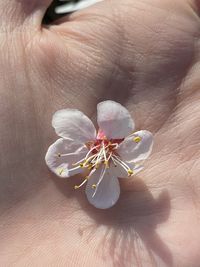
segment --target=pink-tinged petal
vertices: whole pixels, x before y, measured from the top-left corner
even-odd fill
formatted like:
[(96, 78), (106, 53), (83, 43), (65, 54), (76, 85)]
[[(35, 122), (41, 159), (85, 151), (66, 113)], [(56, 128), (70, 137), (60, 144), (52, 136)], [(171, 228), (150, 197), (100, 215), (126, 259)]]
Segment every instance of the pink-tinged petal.
[(108, 139), (122, 139), (127, 136), (133, 132), (135, 126), (130, 114), (127, 109), (120, 104), (116, 102), (108, 100), (100, 103), (97, 106), (97, 119), (100, 130), (101, 129)]
[(144, 169), (144, 166), (139, 164), (136, 164), (133, 170), (134, 171), (134, 175), (135, 175)]
[(147, 159), (151, 153), (153, 145), (153, 138), (152, 134), (148, 131), (144, 130), (141, 130), (127, 137), (119, 146), (117, 150), (117, 152), (121, 158), (121, 159), (125, 161), (132, 162), (132, 161), (136, 162)]
[(64, 178), (69, 177), (82, 172), (84, 170), (83, 169), (73, 165), (75, 163), (84, 158), (88, 151), (87, 147), (83, 144), (77, 143), (73, 140), (60, 138), (54, 143), (50, 146), (47, 152), (45, 157), (46, 163), (50, 170), (56, 174), (58, 176)]
[[(120, 165), (119, 164), (115, 165), (111, 163), (110, 166), (110, 170), (113, 174), (114, 173), (115, 176), (119, 178), (130, 178), (130, 176), (128, 176), (128, 174), (126, 170)], [(135, 164), (133, 163), (126, 163), (127, 166), (132, 170), (134, 170)]]
[(110, 171), (113, 172), (116, 177), (121, 178), (129, 178), (129, 179), (135, 175), (142, 170), (143, 170), (144, 167), (142, 165), (136, 164), (133, 162), (125, 162), (128, 167), (133, 171), (133, 175), (129, 176), (126, 170), (120, 165), (119, 164), (115, 166), (116, 165), (112, 164), (110, 166)]
[(75, 141), (80, 142), (84, 143), (88, 141), (94, 140), (96, 136), (96, 130), (93, 124), (89, 118), (81, 112), (79, 110), (73, 109), (64, 109), (56, 112), (53, 116), (52, 121), (52, 125), (55, 129), (57, 135), (62, 137), (77, 140)]
[[(92, 176), (89, 180), (86, 187), (86, 192), (87, 198), (90, 203), (97, 208), (102, 209), (106, 209), (112, 207), (117, 201), (119, 197), (120, 193), (120, 189), (119, 182), (117, 178), (110, 170), (106, 170), (105, 174), (101, 182), (96, 189), (91, 186), (94, 184), (97, 184), (99, 180), (101, 174), (102, 168), (99, 168)], [(95, 189), (96, 193), (94, 195)]]

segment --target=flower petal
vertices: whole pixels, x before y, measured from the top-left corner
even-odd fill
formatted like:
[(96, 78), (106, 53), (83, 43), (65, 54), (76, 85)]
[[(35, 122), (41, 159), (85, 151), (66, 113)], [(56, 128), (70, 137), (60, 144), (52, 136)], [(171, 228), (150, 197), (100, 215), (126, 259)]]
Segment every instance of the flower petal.
[(89, 180), (86, 187), (86, 192), (87, 198), (90, 203), (97, 208), (104, 209), (106, 209), (112, 207), (117, 201), (119, 197), (120, 193), (120, 189), (119, 182), (116, 176), (114, 176), (112, 172), (108, 169), (105, 173), (104, 177), (100, 184), (99, 184), (95, 194), (94, 196), (95, 189), (91, 186), (94, 184), (97, 184), (99, 180), (101, 174), (102, 168), (99, 168), (93, 175)]
[(148, 131), (144, 130), (141, 130), (129, 136), (121, 143), (117, 149), (117, 152), (121, 158), (121, 159), (129, 162), (133, 161), (136, 162), (147, 159), (149, 156), (152, 150), (153, 144), (153, 138), (152, 134)]
[(110, 171), (113, 172), (116, 177), (121, 178), (129, 178), (129, 179), (131, 178), (139, 172), (144, 168), (142, 165), (136, 164), (133, 162), (125, 162), (128, 167), (133, 171), (133, 173), (130, 177), (130, 174), (129, 176), (126, 170), (120, 165), (119, 164), (115, 166), (116, 165), (112, 164), (110, 166)]
[(81, 112), (79, 110), (73, 109), (64, 109), (56, 112), (53, 116), (52, 121), (52, 125), (55, 129), (56, 132), (58, 136), (60, 136), (64, 138), (68, 138), (76, 140), (77, 142), (81, 142), (84, 143), (88, 141), (94, 140), (96, 136), (96, 130), (93, 124), (89, 118)]
[(108, 139), (121, 139), (127, 136), (133, 132), (134, 128), (134, 122), (132, 119), (130, 114), (127, 109), (120, 104), (116, 102), (108, 100), (100, 103), (97, 106), (97, 119), (99, 127), (104, 133)]
[(144, 169), (144, 166), (139, 164), (136, 164), (133, 170), (134, 171), (134, 175), (135, 175)]
[[(49, 168), (53, 172), (58, 176), (64, 178), (80, 173), (84, 170), (83, 169), (72, 165), (82, 159), (87, 154), (88, 150), (86, 146), (82, 144), (78, 143), (77, 143), (73, 140), (60, 138), (54, 143), (50, 146), (47, 152), (45, 157), (46, 163)], [(61, 154), (65, 154), (65, 156), (63, 155)]]

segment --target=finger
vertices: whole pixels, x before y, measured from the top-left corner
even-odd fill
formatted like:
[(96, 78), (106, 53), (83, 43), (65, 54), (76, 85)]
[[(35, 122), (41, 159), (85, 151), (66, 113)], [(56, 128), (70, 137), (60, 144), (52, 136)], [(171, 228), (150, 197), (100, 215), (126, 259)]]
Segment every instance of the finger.
[[(129, 91), (137, 101), (151, 95), (151, 101), (148, 101), (148, 107), (144, 109), (153, 111), (156, 103), (162, 103), (146, 125), (150, 129), (151, 125), (154, 125), (154, 129), (160, 127), (160, 122), (166, 119), (159, 116), (162, 114), (170, 114), (173, 105), (171, 96), (174, 92), (174, 88), (178, 88), (191, 64), (193, 59), (194, 43), (194, 38), (199, 32), (199, 26), (196, 14), (192, 10), (189, 1), (175, 0), (177, 1), (168, 0), (158, 1), (160, 0), (132, 1), (128, 0), (122, 1), (104, 1), (81, 11), (76, 12), (66, 18), (64, 18), (56, 25), (51, 26), (49, 29), (62, 35), (67, 42), (69, 51), (73, 46), (73, 51), (69, 53), (71, 57), (74, 55), (73, 64), (81, 60), (75, 57), (79, 54), (88, 56), (87, 73), (93, 73), (92, 77), (103, 77), (102, 80), (95, 80), (95, 89), (99, 85), (98, 92), (100, 92), (102, 85), (106, 85), (108, 80), (113, 82), (111, 86), (109, 82), (109, 88), (107, 98), (112, 98), (114, 94), (116, 100), (128, 99)], [(144, 121), (148, 114), (143, 112), (139, 105), (136, 113), (140, 114), (140, 121)], [(82, 66), (86, 67), (84, 63), (74, 68), (80, 70)], [(139, 82), (134, 82), (139, 76)], [(90, 79), (88, 76), (87, 80), (89, 84)], [(125, 88), (130, 88), (125, 92)], [(74, 53), (75, 50), (79, 52)]]
[(192, 0), (191, 2), (194, 7), (194, 9), (197, 13), (199, 17), (200, 15), (200, 0)]
[(35, 25), (40, 25), (43, 17), (48, 7), (52, 1), (53, 0), (0, 0), (0, 27), (2, 31), (2, 28), (15, 28), (20, 25), (26, 25), (31, 23)]

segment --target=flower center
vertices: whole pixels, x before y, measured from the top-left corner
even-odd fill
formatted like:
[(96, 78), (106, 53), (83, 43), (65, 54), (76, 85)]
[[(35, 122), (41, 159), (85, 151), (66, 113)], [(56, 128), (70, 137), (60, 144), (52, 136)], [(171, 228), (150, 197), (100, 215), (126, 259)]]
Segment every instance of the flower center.
[[(118, 166), (124, 169), (126, 173), (126, 175), (131, 176), (135, 173), (128, 165), (128, 164), (121, 159), (117, 152), (118, 145), (125, 139), (110, 139), (109, 141), (101, 130), (99, 130), (96, 140), (89, 142), (85, 144), (89, 150), (85, 157), (77, 162), (73, 164), (74, 166), (73, 170), (83, 168), (89, 171), (89, 175), (84, 178), (83, 182), (79, 185), (75, 185), (75, 189), (79, 188), (83, 185), (91, 178), (94, 173), (100, 166), (102, 167), (100, 176), (97, 184), (93, 184), (92, 186), (95, 190), (94, 194), (95, 196), (96, 191), (104, 176), (107, 169), (110, 168), (110, 165), (117, 167)], [(138, 144), (141, 140), (141, 137), (137, 135), (133, 137), (133, 141)], [(58, 169), (58, 174), (61, 175), (64, 169)], [(57, 155), (59, 158), (68, 154), (62, 154), (58, 153)]]
[(105, 138), (103, 139), (97, 139), (96, 141), (92, 142), (86, 144), (89, 150), (88, 154), (87, 154), (85, 159), (84, 162), (82, 162), (81, 166), (84, 167), (91, 169), (94, 168), (98, 169), (101, 164), (105, 164), (106, 168), (109, 168), (109, 163), (110, 165), (111, 160), (113, 160), (113, 156), (117, 156), (116, 150), (119, 144), (120, 143), (124, 140), (122, 139), (117, 139), (109, 140)]
[(125, 170), (128, 176), (134, 175), (133, 174), (133, 170), (131, 170), (129, 166), (123, 161), (120, 158), (117, 152), (117, 149), (119, 145), (124, 139), (113, 139), (109, 140), (104, 136), (98, 134), (97, 138), (95, 141), (88, 142), (86, 145), (88, 147), (89, 151), (85, 157), (85, 158), (74, 164), (75, 166), (79, 165), (79, 167), (88, 169), (89, 171), (89, 175), (85, 177), (84, 181), (79, 185), (75, 185), (75, 189), (81, 188), (80, 187), (85, 184), (88, 180), (101, 165), (102, 169), (102, 170), (97, 184), (93, 184), (92, 186), (95, 190), (96, 189), (94, 194), (95, 194), (99, 184), (100, 184), (103, 179), (104, 176), (107, 169), (110, 168), (110, 164), (113, 164), (116, 168), (118, 165)]

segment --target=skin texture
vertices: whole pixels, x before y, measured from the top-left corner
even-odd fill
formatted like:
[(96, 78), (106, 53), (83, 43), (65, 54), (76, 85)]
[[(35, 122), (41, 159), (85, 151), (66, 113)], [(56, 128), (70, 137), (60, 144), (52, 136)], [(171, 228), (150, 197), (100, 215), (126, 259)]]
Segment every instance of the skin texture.
[[(0, 250), (1, 266), (91, 266), (144, 267), (155, 266), (198, 267), (200, 260), (200, 176), (200, 108), (199, 104), (200, 90), (200, 34), (199, 1), (180, 0), (142, 0), (105, 1), (87, 9), (76, 13), (48, 27), (41, 26), (42, 17), (51, 1), (0, 0), (0, 160)], [(48, 171), (44, 161), (46, 150), (57, 138), (51, 126), (52, 115), (56, 110), (64, 108), (79, 108), (95, 121), (96, 103), (106, 99), (118, 101), (128, 108), (135, 120), (137, 129), (146, 129), (153, 132), (155, 137), (155, 146), (151, 157), (146, 164), (144, 170), (135, 177), (121, 182), (121, 196), (116, 206), (108, 210), (97, 210), (88, 203), (83, 188), (75, 192), (73, 186), (80, 181), (80, 176), (63, 180), (56, 177)]]

